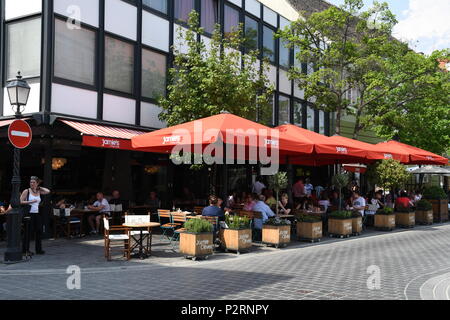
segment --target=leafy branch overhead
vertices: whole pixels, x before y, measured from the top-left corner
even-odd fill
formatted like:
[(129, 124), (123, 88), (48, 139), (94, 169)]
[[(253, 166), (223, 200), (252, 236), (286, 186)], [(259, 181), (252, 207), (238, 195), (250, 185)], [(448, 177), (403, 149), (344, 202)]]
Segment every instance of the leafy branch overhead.
[(262, 117), (261, 113), (268, 110), (272, 111), (272, 99), (273, 87), (268, 80), (268, 62), (258, 60), (259, 51), (252, 51), (243, 55), (239, 49), (245, 44), (241, 25), (230, 33), (222, 35), (219, 24), (217, 25), (211, 39), (206, 44), (205, 40), (198, 41), (198, 35), (204, 35), (204, 30), (199, 25), (199, 15), (194, 10), (190, 15), (188, 29), (179, 28), (177, 45), (174, 46), (174, 60), (173, 67), (169, 71), (168, 97), (161, 98), (159, 102), (163, 110), (160, 116), (161, 120), (166, 121), (168, 125), (174, 125), (218, 114), (223, 110), (253, 120)]

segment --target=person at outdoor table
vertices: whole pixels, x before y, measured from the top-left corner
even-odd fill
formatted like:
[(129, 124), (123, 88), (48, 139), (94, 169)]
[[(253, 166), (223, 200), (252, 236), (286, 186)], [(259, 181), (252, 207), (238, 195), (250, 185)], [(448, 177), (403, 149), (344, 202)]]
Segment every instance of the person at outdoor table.
[(305, 187), (302, 179), (299, 179), (293, 186), (292, 190), (293, 194), (294, 200), (296, 203), (301, 203), (302, 198), (303, 198), (306, 196)]
[(350, 210), (355, 210), (359, 212), (363, 217), (364, 215), (366, 205), (366, 201), (361, 195), (359, 191), (354, 191), (352, 197), (352, 208), (351, 206)]
[(324, 209), (324, 211), (328, 211), (328, 208), (331, 204), (329, 200), (328, 194), (324, 192), (321, 196), (320, 200), (318, 202), (319, 207), (323, 207)]
[(281, 201), (279, 201), (279, 214), (283, 215), (287, 215), (291, 214), (292, 210), (292, 207), (290, 203), (289, 205), (289, 199), (288, 194), (284, 193), (281, 198)]
[(204, 208), (202, 212), (202, 216), (207, 216), (218, 217), (223, 218), (225, 215), (223, 210), (220, 206), (219, 198), (215, 195), (211, 195), (209, 198), (209, 206)]
[(145, 205), (146, 205), (152, 208), (156, 208), (159, 209), (160, 205), (160, 201), (157, 196), (157, 194), (155, 191), (151, 191), (149, 194), (149, 198), (145, 201)]
[(410, 199), (409, 198), (406, 192), (402, 191), (400, 197), (396, 199), (395, 203), (395, 207), (397, 208), (401, 207), (406, 208), (410, 208), (414, 206), (414, 205)]
[(268, 206), (273, 210), (275, 210), (277, 204), (277, 200), (275, 198), (273, 194), (273, 190), (267, 190), (266, 195), (266, 201), (265, 201)]
[(122, 207), (122, 211), (124, 211), (124, 212), (128, 210), (128, 201), (122, 199), (119, 191), (118, 190), (114, 190), (112, 193), (112, 196), (109, 202), (107, 202), (111, 205), (116, 205), (114, 206), (121, 205)]
[(369, 198), (369, 205), (373, 207), (378, 209), (375, 211), (373, 210), (368, 210), (366, 211), (366, 215), (375, 215), (378, 210), (384, 208), (384, 205), (381, 200), (382, 198), (382, 191), (376, 191), (378, 192), (373, 192)]
[(243, 208), (244, 211), (253, 211), (253, 209), (255, 205), (258, 198), (258, 196), (256, 193), (252, 195), (250, 194), (247, 195), (246, 201)]
[(266, 187), (262, 182), (262, 179), (259, 175), (256, 179), (255, 183), (253, 185), (252, 189), (252, 193), (256, 193), (258, 196), (262, 194), (263, 189), (267, 188)]
[(314, 191), (314, 187), (311, 183), (309, 178), (308, 177), (305, 181), (304, 187), (306, 195), (309, 196), (313, 195), (312, 194), (313, 189)]
[(254, 219), (254, 225), (255, 229), (257, 229), (262, 230), (263, 226), (264, 223), (270, 218), (275, 216), (275, 214), (267, 204), (265, 203), (266, 199), (264, 195), (260, 195), (259, 197), (259, 201), (255, 204), (253, 211), (260, 212), (261, 212), (262, 216), (262, 219)]
[(42, 255), (46, 253), (42, 248), (42, 234), (43, 228), (42, 221), (42, 217), (39, 211), (39, 206), (42, 200), (41, 196), (50, 194), (52, 192), (46, 188), (40, 187), (41, 181), (38, 177), (32, 176), (30, 179), (30, 188), (23, 191), (21, 195), (20, 200), (21, 205), (29, 205), (30, 209), (29, 213), (31, 218), (29, 227), (27, 231), (28, 233), (24, 238), (22, 249), (24, 254), (29, 253), (29, 243), (32, 237), (35, 236), (35, 244), (36, 254)]
[(343, 209), (345, 206), (345, 201), (339, 198), (339, 193), (337, 191), (333, 191), (332, 196), (331, 202), (331, 206), (339, 208), (341, 206)]
[(102, 192), (98, 192), (96, 196), (97, 200), (93, 205), (88, 206), (88, 209), (95, 212), (95, 213), (90, 216), (89, 215), (88, 221), (91, 228), (91, 230), (90, 234), (98, 234), (101, 222), (102, 217), (104, 214), (109, 215), (110, 215), (110, 206), (108, 202), (104, 197), (104, 195)]

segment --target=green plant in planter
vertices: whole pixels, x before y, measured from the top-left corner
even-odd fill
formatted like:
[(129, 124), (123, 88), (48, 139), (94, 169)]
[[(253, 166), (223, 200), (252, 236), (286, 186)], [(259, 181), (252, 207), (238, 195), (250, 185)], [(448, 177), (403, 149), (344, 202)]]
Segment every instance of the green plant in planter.
[(234, 230), (241, 230), (250, 229), (251, 221), (248, 217), (241, 217), (237, 216), (231, 217), (233, 216), (227, 216), (225, 221), (229, 229)]
[(201, 219), (191, 219), (185, 223), (184, 226), (187, 232), (192, 233), (205, 233), (212, 232), (213, 230), (213, 226), (209, 221)]
[(398, 206), (395, 211), (395, 212), (402, 213), (409, 213), (414, 212), (414, 209), (410, 207)]
[(278, 217), (273, 217), (275, 218), (271, 218), (266, 221), (265, 225), (278, 226), (282, 226), (291, 225), (291, 222), (289, 220), (285, 219), (281, 219)]
[(394, 209), (389, 207), (384, 207), (386, 208), (380, 209), (376, 212), (376, 214), (383, 215), (390, 215), (394, 214)]
[(416, 203), (416, 209), (420, 211), (429, 211), (433, 209), (432, 204), (428, 201), (423, 199)]
[(333, 176), (332, 181), (333, 185), (338, 188), (339, 192), (339, 211), (341, 211), (342, 207), (342, 188), (343, 188), (348, 184), (350, 179), (348, 175), (346, 174), (335, 174), (337, 175)]
[(352, 212), (350, 211), (333, 211), (329, 216), (330, 218), (342, 220), (349, 219), (353, 218), (352, 217)]
[(446, 200), (447, 198), (447, 196), (444, 190), (441, 188), (437, 186), (433, 186), (429, 187), (424, 190), (423, 197), (424, 199), (433, 200)]
[(300, 214), (302, 215), (298, 215), (296, 219), (297, 219), (298, 222), (306, 222), (311, 223), (320, 222), (322, 221), (321, 217), (313, 215), (312, 215)]

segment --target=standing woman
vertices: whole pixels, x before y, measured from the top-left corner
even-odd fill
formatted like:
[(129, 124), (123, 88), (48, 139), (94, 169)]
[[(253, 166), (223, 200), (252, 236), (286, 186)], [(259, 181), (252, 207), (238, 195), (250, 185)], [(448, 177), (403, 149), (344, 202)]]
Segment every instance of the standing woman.
[(24, 237), (23, 246), (23, 253), (25, 254), (29, 252), (29, 243), (32, 236), (35, 235), (35, 242), (36, 254), (45, 254), (45, 251), (42, 250), (42, 217), (39, 212), (39, 206), (42, 200), (40, 196), (50, 194), (50, 190), (46, 188), (40, 187), (41, 181), (38, 177), (34, 176), (30, 178), (30, 188), (23, 191), (20, 199), (22, 205), (30, 205), (30, 218), (31, 216), (30, 226), (27, 231), (29, 233)]

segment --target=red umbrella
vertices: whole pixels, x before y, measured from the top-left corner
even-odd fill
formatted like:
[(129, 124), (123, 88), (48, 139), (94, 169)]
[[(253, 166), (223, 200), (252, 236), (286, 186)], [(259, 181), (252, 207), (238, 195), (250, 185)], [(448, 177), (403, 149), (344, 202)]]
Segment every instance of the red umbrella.
[(440, 156), (422, 149), (405, 144), (395, 141), (390, 141), (377, 144), (376, 147), (383, 149), (395, 151), (404, 153), (408, 155), (408, 160), (404, 163), (412, 164), (435, 165), (447, 165), (449, 161), (447, 158)]

